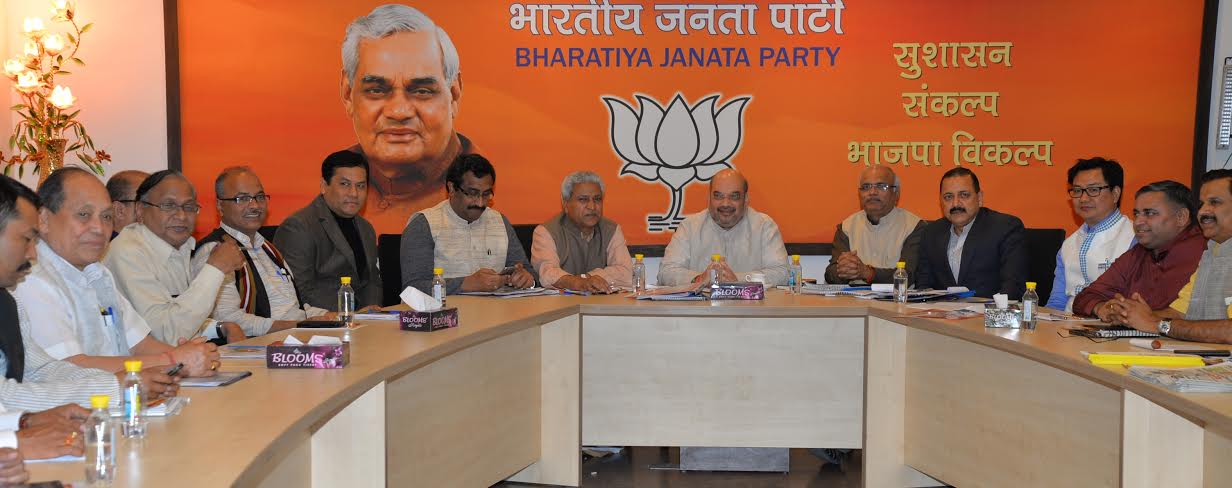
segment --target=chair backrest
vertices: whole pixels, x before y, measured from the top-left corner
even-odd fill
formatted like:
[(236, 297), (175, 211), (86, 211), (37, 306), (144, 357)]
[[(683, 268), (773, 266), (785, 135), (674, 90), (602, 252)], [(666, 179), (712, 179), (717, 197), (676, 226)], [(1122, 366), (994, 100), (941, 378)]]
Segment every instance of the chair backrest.
[(534, 229), (540, 224), (513, 224), (514, 231), (524, 250), (528, 260), (530, 259), (532, 242)]
[(258, 232), (268, 241), (272, 242), (279, 226), (275, 225), (267, 225), (259, 228)]
[(378, 245), (379, 267), (382, 283), (382, 306), (388, 306), (397, 304), (401, 302), (399, 295), (403, 289), (400, 264), (400, 252), (401, 234), (380, 234), (378, 238)]
[[(1056, 256), (1066, 236), (1064, 229), (1035, 229), (1027, 228), (1025, 232), (1025, 243), (1028, 254), (1028, 269), (1027, 280), (1037, 282), (1037, 291), (1042, 302), (1046, 302), (1051, 291), (1056, 264)], [(1021, 297), (1009, 297), (1013, 300)]]

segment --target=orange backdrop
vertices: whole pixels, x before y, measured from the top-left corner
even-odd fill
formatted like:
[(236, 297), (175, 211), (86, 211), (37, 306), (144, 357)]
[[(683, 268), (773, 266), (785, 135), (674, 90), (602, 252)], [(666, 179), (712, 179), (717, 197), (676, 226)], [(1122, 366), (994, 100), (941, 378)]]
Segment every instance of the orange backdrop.
[[(498, 168), (496, 207), (516, 223), (539, 223), (559, 211), (559, 181), (572, 170), (591, 169), (608, 183), (606, 214), (621, 224), (632, 244), (666, 244), (671, 234), (647, 231), (646, 216), (667, 210), (670, 192), (666, 186), (619, 173), (623, 163), (612, 146), (605, 94), (631, 102), (638, 93), (667, 104), (678, 92), (691, 104), (710, 94), (721, 94), (720, 104), (739, 96), (752, 96), (744, 112), (742, 145), (730, 161), (751, 179), (750, 204), (777, 219), (788, 242), (830, 242), (837, 222), (858, 208), (854, 187), (863, 164), (848, 162), (848, 143), (855, 141), (940, 141), (940, 165), (895, 165), (904, 185), (901, 205), (928, 219), (938, 218), (937, 185), (940, 174), (954, 166), (950, 138), (959, 129), (981, 140), (1053, 141), (1052, 167), (1040, 163), (973, 166), (983, 183), (986, 206), (1021, 216), (1028, 227), (1077, 227), (1065, 190), (1065, 169), (1077, 158), (1096, 154), (1118, 159), (1127, 167), (1127, 195), (1150, 180), (1171, 179), (1189, 183), (1203, 3), (1178, 1), (1164, 8), (1148, 0), (993, 2), (939, 0), (930, 2), (848, 2), (840, 20), (843, 31), (791, 36), (772, 26), (769, 4), (758, 1), (754, 35), (660, 32), (653, 4), (645, 4), (640, 23), (644, 36), (617, 30), (611, 36), (537, 35), (510, 27), (510, 1), (437, 1), (413, 3), (449, 32), (460, 53), (464, 87), (456, 128), (475, 142)], [(198, 221), (198, 233), (216, 225), (211, 186), (218, 169), (235, 164), (253, 165), (273, 198), (270, 223), (277, 223), (318, 194), (319, 164), (326, 154), (356, 143), (339, 98), (340, 45), (347, 23), (384, 2), (315, 0), (179, 2), (179, 28), (184, 170), (198, 187), (205, 208)], [(927, 69), (917, 81), (901, 78), (894, 42), (1012, 42), (1012, 67)], [(516, 67), (517, 48), (648, 47), (655, 67)], [(919, 92), (922, 82), (933, 92), (999, 92), (999, 115), (910, 118), (904, 114), (902, 92)], [(747, 47), (752, 66), (660, 67), (665, 47)], [(759, 66), (759, 48), (837, 47), (836, 63), (817, 66)], [(686, 186), (685, 213), (705, 208), (705, 183)], [(402, 226), (386, 222), (377, 233), (398, 233)]]

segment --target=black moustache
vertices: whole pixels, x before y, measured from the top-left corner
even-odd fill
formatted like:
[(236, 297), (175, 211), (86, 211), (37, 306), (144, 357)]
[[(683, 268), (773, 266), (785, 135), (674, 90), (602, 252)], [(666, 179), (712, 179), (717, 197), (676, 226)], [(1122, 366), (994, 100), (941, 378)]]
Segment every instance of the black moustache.
[(962, 207), (953, 207), (949, 212), (950, 214), (961, 213), (965, 213), (966, 209)]
[(470, 206), (469, 205), (468, 210), (482, 210), (486, 207)]
[(1206, 215), (1208, 216), (1200, 216), (1199, 219), (1200, 222), (1210, 222), (1212, 223), (1217, 222), (1217, 218), (1215, 216), (1211, 215)]
[(17, 271), (20, 272), (24, 272), (31, 269), (32, 267), (32, 263), (30, 262), (26, 262), (18, 267)]

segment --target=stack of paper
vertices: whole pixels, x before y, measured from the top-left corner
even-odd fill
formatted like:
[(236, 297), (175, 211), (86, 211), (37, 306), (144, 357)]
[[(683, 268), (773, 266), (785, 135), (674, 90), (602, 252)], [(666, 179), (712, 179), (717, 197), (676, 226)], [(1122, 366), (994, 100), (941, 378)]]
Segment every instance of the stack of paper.
[(219, 348), (220, 357), (224, 359), (264, 359), (266, 354), (266, 346), (262, 345), (224, 345)]
[(706, 298), (700, 291), (700, 285), (690, 283), (688, 284), (668, 287), (666, 286), (654, 287), (649, 289), (638, 295), (628, 295), (638, 300), (665, 301), (688, 301), (703, 300)]
[(1130, 375), (1148, 382), (1153, 383), (1183, 393), (1227, 393), (1232, 392), (1232, 363), (1226, 362), (1215, 365), (1195, 368), (1158, 368), (1135, 366), (1129, 368)]

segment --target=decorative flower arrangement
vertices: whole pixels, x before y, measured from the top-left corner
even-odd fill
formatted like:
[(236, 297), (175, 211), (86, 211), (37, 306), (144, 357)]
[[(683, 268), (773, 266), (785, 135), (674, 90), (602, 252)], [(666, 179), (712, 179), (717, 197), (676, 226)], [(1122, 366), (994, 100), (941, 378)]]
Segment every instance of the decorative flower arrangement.
[(76, 56), (83, 35), (91, 29), (92, 23), (78, 25), (75, 15), (75, 5), (69, 0), (52, 0), (53, 22), (70, 24), (71, 30), (61, 33), (48, 32), (41, 17), (24, 19), (23, 32), (26, 39), (22, 52), (4, 62), (4, 74), (12, 81), (23, 102), (11, 107), (20, 117), (9, 140), (9, 148), (17, 153), (6, 160), (1, 152), (0, 157), (6, 176), (15, 165), (19, 176), (24, 175), (24, 163), (34, 163), (38, 169), (40, 183), (55, 170), (63, 166), (65, 153), (74, 152), (80, 161), (96, 173), (103, 174), (103, 163), (111, 160), (107, 153), (96, 148), (85, 128), (77, 119), (80, 110), (71, 110), (76, 100), (69, 88), (56, 83), (57, 76), (72, 74), (63, 68), (67, 60), (81, 67), (85, 63)]

